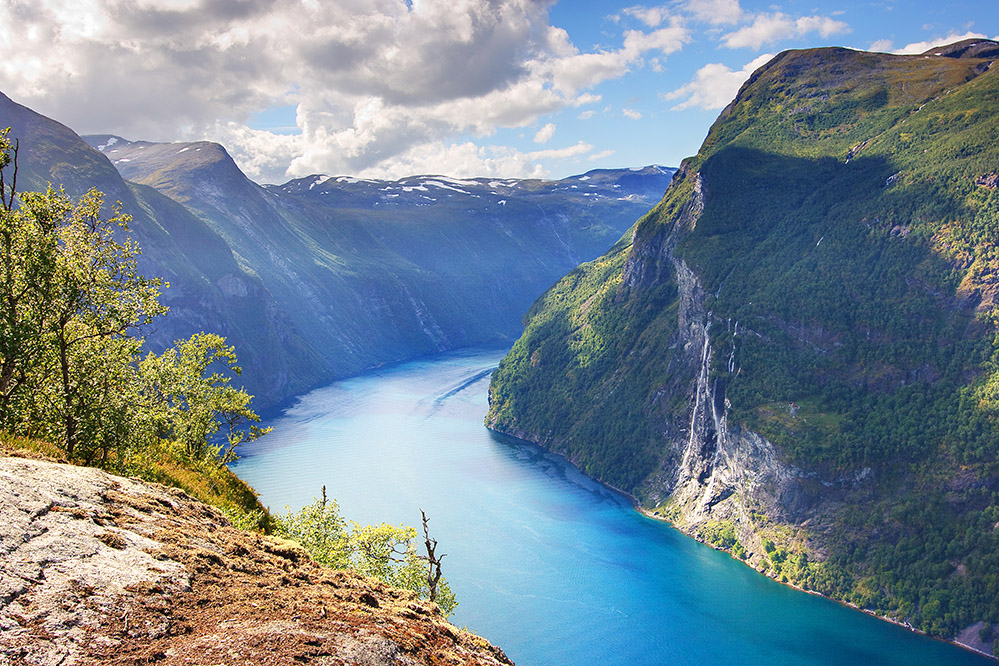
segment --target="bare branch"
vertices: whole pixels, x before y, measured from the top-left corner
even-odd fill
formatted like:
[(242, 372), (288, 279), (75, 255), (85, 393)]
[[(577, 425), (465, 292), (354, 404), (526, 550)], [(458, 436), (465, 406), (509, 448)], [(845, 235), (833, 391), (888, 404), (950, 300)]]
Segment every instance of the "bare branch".
[(441, 567), (441, 559), (447, 555), (436, 556), (437, 539), (430, 538), (428, 524), (429, 520), (423, 510), (421, 509), (422, 522), (425, 539), (425, 547), (428, 555), (424, 558), (428, 563), (427, 581), (430, 601), (435, 601), (437, 594), (437, 586), (442, 576)]

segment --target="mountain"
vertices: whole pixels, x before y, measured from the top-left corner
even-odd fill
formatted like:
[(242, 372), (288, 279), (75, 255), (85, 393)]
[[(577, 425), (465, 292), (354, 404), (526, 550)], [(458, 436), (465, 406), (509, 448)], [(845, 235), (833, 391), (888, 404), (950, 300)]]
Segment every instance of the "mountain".
[(242, 364), (252, 370), (242, 378), (249, 390), (259, 396), (258, 405), (308, 389), (322, 379), (323, 357), (298, 333), (261, 280), (242, 264), (220, 235), (179, 204), (150, 187), (124, 181), (111, 162), (64, 125), (40, 115), (0, 94), (0, 125), (11, 128), (10, 138), (18, 140), (18, 191), (44, 190), (50, 183), (75, 198), (93, 187), (105, 194), (108, 207), (117, 200), (133, 218), (130, 229), (143, 251), (139, 266), (145, 275), (161, 277), (170, 284), (160, 300), (171, 308), (169, 316), (160, 318), (149, 336), (150, 348), (159, 349), (199, 331), (218, 332), (236, 345)]
[(316, 176), (265, 188), (246, 178), (221, 145), (206, 142), (163, 144), (129, 141), (109, 135), (88, 137), (91, 146), (68, 128), (0, 95), (0, 121), (21, 144), (18, 187), (23, 191), (61, 184), (74, 197), (95, 186), (134, 217), (131, 230), (144, 252), (139, 266), (146, 275), (163, 277), (170, 283), (161, 300), (172, 309), (148, 337), (154, 349), (202, 330), (220, 333), (235, 347), (243, 370), (241, 380), (262, 409), (324, 382), (382, 364), (442, 350), (513, 339), (521, 332), (521, 316), (533, 300), (566, 271), (606, 250), (663, 193), (673, 170), (657, 167), (594, 172), (561, 181), (456, 181), (432, 175), (390, 182)]
[[(209, 143), (165, 144), (126, 141), (115, 136), (91, 136), (87, 140), (106, 154), (126, 179), (153, 188), (181, 205), (222, 238), (246, 272), (258, 278), (317, 361), (304, 358), (309, 373), (326, 380), (356, 373), (375, 365), (453, 348), (514, 338), (521, 332), (521, 316), (532, 301), (568, 269), (601, 253), (662, 194), (672, 171), (657, 167), (592, 173), (562, 181), (458, 181), (438, 176), (415, 177), (395, 182), (314, 176), (264, 188), (246, 178), (221, 146)], [(241, 351), (241, 357), (253, 372), (258, 372), (257, 356)], [(289, 391), (264, 391), (264, 395), (288, 396)], [(276, 368), (265, 368), (262, 374), (274, 377)], [(265, 349), (283, 341), (264, 340)], [(230, 289), (241, 292), (240, 284), (233, 280)], [(289, 374), (300, 371), (287, 363)]]
[(530, 308), (524, 334), (493, 375), (488, 426), (561, 452), (591, 475), (635, 495), (643, 509), (781, 579), (950, 639), (967, 629), (991, 648), (993, 628), (999, 621), (999, 180), (999, 43), (972, 40), (917, 56), (897, 56), (831, 48), (783, 52), (753, 74), (711, 128), (698, 154), (684, 161), (660, 203), (605, 255), (570, 272)]

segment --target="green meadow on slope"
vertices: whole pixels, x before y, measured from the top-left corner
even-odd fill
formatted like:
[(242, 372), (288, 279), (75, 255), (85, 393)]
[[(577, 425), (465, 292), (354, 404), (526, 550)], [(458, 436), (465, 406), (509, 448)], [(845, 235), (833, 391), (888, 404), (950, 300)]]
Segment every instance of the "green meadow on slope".
[[(644, 506), (774, 576), (947, 637), (977, 622), (999, 624), (999, 313), (994, 302), (999, 288), (999, 71), (994, 65), (999, 43), (961, 43), (934, 55), (902, 56), (827, 49), (784, 52), (755, 73), (712, 127), (698, 154), (685, 161), (660, 204), (606, 255), (569, 273), (531, 307), (525, 332), (493, 377), (488, 425), (562, 452), (594, 477), (635, 494)], [(697, 504), (679, 498), (692, 488), (705, 498)], [(744, 454), (773, 450), (773, 460)], [(701, 475), (683, 475), (699, 459)]]

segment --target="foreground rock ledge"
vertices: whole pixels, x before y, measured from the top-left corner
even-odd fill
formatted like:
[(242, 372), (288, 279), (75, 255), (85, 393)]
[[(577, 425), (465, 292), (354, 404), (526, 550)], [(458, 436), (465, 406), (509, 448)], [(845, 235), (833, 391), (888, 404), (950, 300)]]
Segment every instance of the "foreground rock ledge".
[(95, 469), (0, 455), (0, 664), (68, 666), (75, 664), (339, 664), (511, 664), (503, 652), (483, 639), (453, 627), (434, 607), (405, 592), (347, 572), (329, 570), (312, 563), (297, 544), (232, 528), (222, 514), (177, 490), (114, 476)]

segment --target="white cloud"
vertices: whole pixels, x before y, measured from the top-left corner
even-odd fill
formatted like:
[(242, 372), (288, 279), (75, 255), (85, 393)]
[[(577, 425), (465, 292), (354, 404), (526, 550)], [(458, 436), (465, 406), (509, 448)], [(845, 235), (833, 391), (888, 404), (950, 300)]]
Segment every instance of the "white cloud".
[(574, 106), (581, 106), (596, 103), (602, 100), (602, 95), (591, 94), (589, 93), (585, 93), (578, 96), (575, 101)]
[[(119, 0), (7, 0), (0, 4), (0, 89), (17, 100), (84, 133), (109, 131), (136, 139), (163, 140), (212, 138), (223, 141), (252, 177), (271, 181), (312, 172), (358, 173), (403, 163), (420, 164), (412, 151), (425, 146), (448, 146), (433, 153), (455, 157), (448, 163), (485, 165), (494, 170), (519, 165), (531, 174), (537, 166), (528, 159), (491, 149), (471, 160), (468, 148), (456, 148), (448, 138), (461, 134), (485, 137), (504, 127), (529, 127), (554, 111), (601, 101), (592, 87), (675, 52), (692, 38), (680, 19), (663, 13), (657, 25), (621, 33), (617, 47), (581, 53), (564, 30), (549, 25), (549, 0), (421, 0), (342, 0), (336, 3), (301, 0), (144, 0), (130, 3)], [(250, 116), (271, 106), (296, 105), (299, 134), (293, 138), (248, 128)]]
[(577, 156), (584, 154), (592, 150), (593, 146), (582, 141), (580, 141), (575, 144), (564, 148), (542, 150), (525, 153), (530, 159), (559, 159)]
[(636, 30), (626, 31), (623, 51), (630, 61), (640, 57), (647, 51), (657, 51), (665, 55), (681, 50), (683, 44), (691, 39), (689, 30), (678, 20), (674, 19), (668, 27), (658, 29), (648, 33)]
[(613, 155), (616, 151), (612, 149), (608, 149), (588, 156), (587, 160), (592, 162), (602, 160)]
[(822, 16), (793, 17), (778, 11), (773, 13), (756, 15), (751, 24), (722, 36), (722, 44), (729, 48), (739, 48), (746, 47), (758, 49), (765, 44), (787, 39), (804, 37), (810, 33), (817, 32), (823, 39), (838, 34), (850, 33), (851, 29), (845, 22)]
[(569, 42), (567, 33), (561, 28), (550, 28), (548, 35), (549, 48), (559, 54), (559, 58), (535, 63), (538, 72), (551, 79), (556, 90), (564, 94), (574, 94), (580, 90), (588, 88), (607, 80), (617, 78), (628, 72), (630, 68), (642, 64), (645, 54), (656, 53), (666, 55), (676, 52), (692, 39), (691, 34), (678, 18), (672, 18), (668, 26), (649, 32), (630, 30), (625, 32), (622, 48), (615, 50), (606, 50), (589, 53), (581, 53)]
[(945, 37), (941, 37), (908, 44), (893, 52), (899, 54), (921, 54), (935, 47), (948, 45), (960, 41), (968, 39), (983, 39), (987, 37), (984, 34), (970, 31), (963, 34), (952, 33)]
[(750, 77), (753, 72), (772, 58), (774, 54), (764, 54), (750, 62), (740, 70), (733, 70), (720, 63), (707, 64), (698, 70), (693, 80), (673, 91), (662, 95), (663, 100), (672, 100), (683, 99), (684, 101), (672, 107), (673, 110), (682, 110), (696, 107), (708, 110), (723, 108), (733, 100), (743, 83)]
[(662, 24), (665, 19), (669, 16), (669, 12), (665, 6), (652, 7), (634, 6), (622, 10), (622, 13), (635, 17), (650, 27), (655, 28)]
[(795, 36), (801, 37), (813, 32), (817, 32), (822, 38), (828, 38), (834, 35), (848, 33), (851, 31), (849, 25), (842, 21), (836, 20), (829, 17), (817, 16), (798, 17), (795, 22)]
[(587, 110), (579, 114), (577, 118), (581, 120), (587, 120), (593, 118), (597, 113), (596, 111), (591, 109), (592, 110)]
[(547, 123), (541, 128), (537, 132), (534, 137), (534, 142), (541, 144), (547, 143), (552, 137), (557, 127), (552, 123)]
[(892, 50), (893, 44), (892, 40), (888, 39), (881, 39), (875, 41), (869, 46), (868, 50), (874, 52), (889, 52)]
[(743, 14), (738, 0), (687, 0), (683, 5), (686, 10), (699, 20), (716, 25), (737, 23)]
[(508, 146), (480, 146), (470, 142), (455, 144), (436, 141), (418, 145), (382, 161), (376, 166), (355, 173), (360, 177), (394, 179), (416, 174), (475, 174), (486, 177), (508, 178), (513, 177), (545, 178), (550, 175), (543, 163), (582, 156), (591, 151), (593, 146), (582, 142), (562, 148), (523, 152)]
[(641, 119), (643, 117), (640, 111), (629, 108), (623, 108), (622, 111), (623, 115), (630, 119), (637, 120)]

